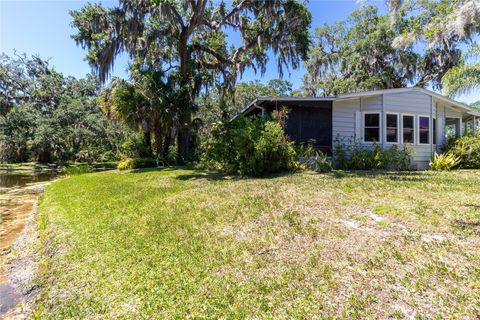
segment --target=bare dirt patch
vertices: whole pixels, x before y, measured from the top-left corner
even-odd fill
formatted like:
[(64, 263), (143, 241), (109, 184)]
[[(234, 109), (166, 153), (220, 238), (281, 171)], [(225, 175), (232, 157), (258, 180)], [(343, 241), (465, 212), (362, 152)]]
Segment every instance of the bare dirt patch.
[(48, 183), (41, 183), (31, 184), (21, 188), (13, 188), (2, 194), (0, 210), (2, 221), (0, 232), (0, 248), (2, 264), (0, 266), (0, 294), (2, 303), (0, 307), (0, 315), (5, 319), (22, 319), (27, 318), (32, 309), (30, 302), (36, 292), (34, 280), (38, 272), (36, 247), (38, 239), (38, 235), (35, 226), (35, 214), (39, 197)]

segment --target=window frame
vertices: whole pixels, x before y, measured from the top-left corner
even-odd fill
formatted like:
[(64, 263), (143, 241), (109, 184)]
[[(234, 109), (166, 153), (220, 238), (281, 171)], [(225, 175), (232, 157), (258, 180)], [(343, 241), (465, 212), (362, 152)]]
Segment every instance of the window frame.
[[(430, 145), (432, 142), (432, 136), (431, 138), (432, 132), (432, 122), (430, 115), (426, 115), (421, 114), (417, 115), (417, 137), (418, 145)], [(428, 134), (428, 143), (422, 143), (420, 139), (420, 118), (424, 117), (422, 118), (427, 118), (429, 119)]]
[[(382, 142), (382, 128), (383, 124), (382, 117), (382, 113), (379, 111), (365, 111), (363, 112), (362, 113), (362, 143), (367, 144), (376, 144), (374, 143), (381, 144)], [(366, 130), (365, 121), (365, 115), (369, 115), (367, 114), (374, 114), (378, 115), (379, 123), (378, 129), (379, 131), (379, 141), (365, 141), (365, 128)], [(374, 127), (368, 127), (371, 128), (376, 128)]]
[[(416, 138), (417, 132), (417, 118), (415, 114), (406, 113), (402, 113), (401, 116), (401, 142), (402, 144), (415, 145), (417, 144), (417, 136)], [(404, 142), (404, 121), (403, 117), (406, 116), (414, 117), (413, 118), (413, 142)]]
[[(396, 144), (400, 144), (400, 114), (397, 112), (393, 112), (385, 111), (384, 114), (384, 125), (385, 123), (384, 130), (384, 138), (385, 144), (393, 145)], [(389, 142), (387, 138), (388, 134), (387, 129), (388, 129), (387, 125), (388, 125), (387, 119), (387, 115), (395, 115), (397, 118), (397, 128), (396, 126), (397, 132), (397, 141), (395, 142)]]

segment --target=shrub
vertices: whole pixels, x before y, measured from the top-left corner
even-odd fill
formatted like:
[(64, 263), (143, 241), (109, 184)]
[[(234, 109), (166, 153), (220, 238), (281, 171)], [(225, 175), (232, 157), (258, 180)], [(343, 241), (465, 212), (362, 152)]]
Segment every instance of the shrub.
[(332, 171), (332, 164), (330, 160), (328, 159), (327, 155), (321, 152), (322, 151), (317, 151), (313, 160), (313, 164), (312, 169), (318, 172), (328, 172)]
[(457, 166), (460, 162), (461, 160), (460, 158), (455, 156), (452, 153), (449, 152), (440, 154), (435, 153), (433, 158), (430, 162), (430, 168), (437, 171), (444, 170), (450, 170)]
[(118, 163), (117, 168), (119, 170), (124, 170), (141, 168), (154, 167), (156, 166), (156, 162), (154, 159), (146, 158), (128, 158)]
[(404, 146), (400, 149), (396, 144), (387, 149), (382, 148), (382, 145), (374, 144), (371, 146), (366, 146), (361, 144), (357, 141), (350, 139), (345, 143), (337, 137), (334, 147), (333, 158), (333, 164), (336, 169), (351, 170), (365, 170), (378, 169), (401, 170), (411, 170), (411, 162), (412, 148), (409, 146)]
[(277, 122), (266, 119), (262, 117), (241, 117), (229, 123), (215, 125), (212, 129), (211, 135), (203, 147), (204, 151), (202, 159), (202, 164), (208, 168), (213, 169), (219, 169), (229, 174), (237, 174), (251, 176), (261, 176), (270, 173), (292, 170), (295, 166), (295, 153), (292, 142), (287, 139), (282, 128)]
[(298, 160), (302, 163), (306, 163), (308, 161), (316, 155), (316, 152), (314, 147), (312, 143), (309, 143), (305, 144), (300, 144), (296, 146), (295, 147), (295, 151), (297, 155)]
[(450, 140), (446, 147), (446, 152), (451, 153), (455, 157), (460, 158), (460, 162), (457, 167), (461, 168), (480, 169), (480, 136), (464, 136), (451, 141)]
[(67, 166), (63, 169), (63, 173), (64, 173), (68, 175), (76, 175), (83, 174), (87, 173), (92, 172), (93, 168), (91, 167), (87, 164), (78, 164), (80, 165), (75, 165)]
[(176, 145), (170, 145), (168, 149), (168, 151), (167, 155), (163, 157), (159, 157), (159, 159), (158, 160), (160, 165), (166, 166), (177, 165), (179, 162), (179, 158), (178, 149)]
[(338, 136), (337, 135), (333, 148), (333, 167), (339, 169), (348, 169), (349, 165), (349, 157), (347, 149), (347, 143), (349, 145), (353, 143), (350, 140), (346, 143)]
[(311, 142), (307, 144), (302, 144), (296, 147), (296, 151), (298, 162), (297, 169), (304, 170), (309, 169), (318, 172), (329, 172), (333, 169), (331, 161), (326, 154), (319, 150), (315, 150), (314, 146), (314, 142)]

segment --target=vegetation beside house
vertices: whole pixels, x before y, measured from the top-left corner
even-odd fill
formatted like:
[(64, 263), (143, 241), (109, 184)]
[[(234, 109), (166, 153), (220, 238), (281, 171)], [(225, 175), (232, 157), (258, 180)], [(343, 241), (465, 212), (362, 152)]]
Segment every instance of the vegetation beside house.
[(39, 221), (41, 238), (50, 257), (42, 263), (42, 288), (35, 315), (42, 318), (185, 317), (216, 318), (375, 318), (473, 318), (479, 313), (480, 300), (478, 295), (480, 252), (478, 197), (480, 182), (479, 171), (368, 173), (335, 171), (330, 174), (299, 173), (259, 179), (238, 179), (195, 170), (165, 169), (102, 172), (63, 179), (48, 187), (41, 203)]

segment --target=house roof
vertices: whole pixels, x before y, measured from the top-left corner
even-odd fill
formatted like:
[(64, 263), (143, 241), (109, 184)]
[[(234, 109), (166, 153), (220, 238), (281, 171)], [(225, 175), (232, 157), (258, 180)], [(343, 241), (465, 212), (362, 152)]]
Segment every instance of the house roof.
[(402, 88), (379, 90), (352, 93), (340, 94), (336, 96), (318, 97), (284, 97), (264, 96), (258, 97), (241, 110), (240, 114), (247, 112), (256, 107), (264, 102), (268, 102), (309, 101), (332, 101), (355, 98), (360, 97), (382, 95), (382, 94), (397, 93), (417, 91), (431, 96), (435, 99), (458, 108), (472, 115), (480, 116), (480, 112), (474, 110), (467, 105), (427, 89), (412, 87), (407, 88)]
[(235, 115), (232, 120), (236, 118), (240, 114), (247, 112), (254, 108), (258, 105), (260, 105), (264, 102), (289, 102), (300, 101), (304, 102), (327, 101), (335, 101), (336, 97), (332, 96), (328, 97), (289, 97), (267, 96), (259, 96), (242, 109), (239, 114)]

